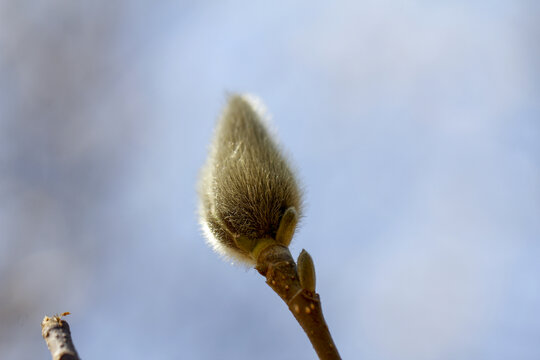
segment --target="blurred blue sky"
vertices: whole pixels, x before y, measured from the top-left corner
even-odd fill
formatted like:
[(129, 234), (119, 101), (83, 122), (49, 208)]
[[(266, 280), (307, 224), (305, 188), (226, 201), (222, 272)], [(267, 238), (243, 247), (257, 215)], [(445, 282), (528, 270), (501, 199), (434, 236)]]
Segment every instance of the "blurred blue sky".
[(196, 182), (227, 91), (249, 92), (263, 98), (280, 140), (295, 165), (306, 191), (306, 215), (291, 247), (294, 257), (305, 247), (314, 258), (325, 316), (344, 359), (539, 359), (540, 355), (540, 132), (539, 5), (533, 1), (357, 1), (272, 3), (256, 1), (145, 2), (141, 1), (0, 1), (0, 352), (4, 358), (32, 359), (49, 357), (38, 326), (44, 314), (68, 311), (75, 342), (82, 358), (247, 359), (313, 359), (316, 355), (293, 317), (256, 271), (228, 265), (206, 246), (197, 224)]

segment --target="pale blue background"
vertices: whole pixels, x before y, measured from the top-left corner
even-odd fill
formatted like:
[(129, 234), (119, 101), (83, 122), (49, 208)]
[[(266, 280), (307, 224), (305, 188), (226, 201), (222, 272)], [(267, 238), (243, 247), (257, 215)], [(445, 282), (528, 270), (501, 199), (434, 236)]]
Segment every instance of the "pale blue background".
[(418, 360), (427, 359), (540, 359), (540, 7), (536, 1), (301, 1), (297, 2), (241, 1), (0, 1), (0, 359), (49, 359), (38, 325), (45, 314), (67, 311), (78, 350), (84, 359), (314, 359), (315, 355), (298, 324), (256, 271), (230, 266), (205, 245), (196, 220), (196, 182), (226, 91), (252, 92), (265, 100), (281, 142), (297, 168), (306, 192), (306, 216), (291, 248), (295, 256), (304, 247), (314, 256), (325, 315), (344, 359)]

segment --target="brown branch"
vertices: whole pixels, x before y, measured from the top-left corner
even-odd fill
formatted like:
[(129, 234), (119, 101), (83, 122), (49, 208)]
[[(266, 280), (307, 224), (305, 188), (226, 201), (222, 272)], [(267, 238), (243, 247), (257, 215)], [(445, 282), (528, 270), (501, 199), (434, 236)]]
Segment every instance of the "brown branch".
[(62, 315), (55, 315), (51, 317), (45, 316), (41, 324), (42, 330), (42, 335), (46, 342), (52, 356), (52, 360), (80, 360), (80, 359), (76, 351), (72, 340), (69, 326), (67, 322), (61, 319)]
[(290, 310), (304, 330), (315, 350), (321, 360), (337, 360), (341, 358), (331, 336), (323, 315), (319, 295), (313, 291), (303, 288), (300, 283), (295, 261), (293, 259), (288, 248), (281, 245), (271, 245), (263, 250), (259, 253), (256, 269), (267, 279), (267, 283), (284, 301), (288, 306)]

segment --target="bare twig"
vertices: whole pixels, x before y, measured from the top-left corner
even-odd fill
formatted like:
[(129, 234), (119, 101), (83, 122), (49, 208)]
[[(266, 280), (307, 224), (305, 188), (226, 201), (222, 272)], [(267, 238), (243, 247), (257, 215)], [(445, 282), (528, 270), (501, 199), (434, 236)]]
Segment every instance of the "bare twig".
[(321, 304), (319, 296), (315, 291), (302, 287), (299, 278), (296, 265), (287, 247), (282, 245), (274, 245), (268, 247), (261, 251), (258, 258), (256, 269), (267, 279), (267, 283), (284, 301), (288, 306), (290, 310), (304, 330), (321, 360), (336, 360), (341, 359), (330, 333), (322, 312)]
[(67, 315), (70, 313), (64, 313), (61, 315), (55, 315), (51, 317), (45, 316), (41, 324), (42, 330), (42, 335), (46, 342), (52, 356), (52, 360), (80, 360), (80, 359), (76, 351), (72, 340), (69, 326), (67, 322), (61, 319), (63, 315)]

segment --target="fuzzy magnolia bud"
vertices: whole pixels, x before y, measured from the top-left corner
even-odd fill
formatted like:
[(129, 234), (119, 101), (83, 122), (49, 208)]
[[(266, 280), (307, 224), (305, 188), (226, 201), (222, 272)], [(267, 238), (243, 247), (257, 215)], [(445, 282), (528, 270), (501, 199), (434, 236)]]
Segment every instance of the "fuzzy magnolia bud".
[(199, 189), (201, 201), (200, 208), (200, 221), (209, 243), (216, 251), (225, 256), (252, 265), (257, 262), (253, 250), (266, 243), (279, 242), (287, 246), (292, 238), (301, 209), (301, 193), (293, 172), (267, 128), (265, 123), (266, 119), (260, 102), (249, 96), (232, 95), (219, 121), (207, 163), (203, 169)]

